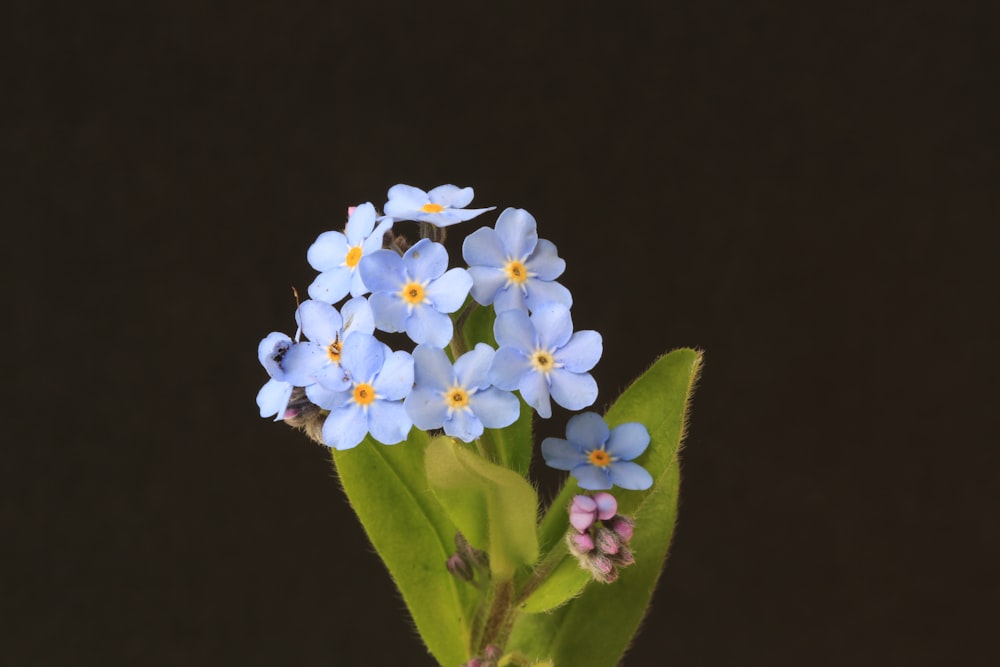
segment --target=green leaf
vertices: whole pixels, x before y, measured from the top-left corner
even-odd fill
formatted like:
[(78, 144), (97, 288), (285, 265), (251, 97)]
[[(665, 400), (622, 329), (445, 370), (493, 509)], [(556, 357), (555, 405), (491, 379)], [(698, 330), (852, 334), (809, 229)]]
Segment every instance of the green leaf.
[[(520, 404), (519, 418), (511, 425), (502, 429), (486, 429), (480, 440), (483, 448), (492, 460), (520, 473), (524, 478), (528, 475), (534, 449), (532, 429), (533, 410), (518, 396)], [(495, 310), (491, 307), (482, 307), (470, 301), (467, 305), (471, 310), (460, 326), (460, 333), (465, 350), (472, 350), (478, 342), (487, 344), (495, 349), (497, 347), (493, 332), (493, 324), (495, 320)]]
[[(675, 523), (679, 476), (677, 457), (686, 424), (688, 403), (701, 366), (701, 355), (694, 350), (682, 349), (663, 356), (625, 391), (607, 413), (606, 419), (612, 428), (622, 423), (636, 421), (645, 424), (651, 435), (650, 447), (638, 460), (654, 477), (654, 485), (646, 491), (612, 490), (619, 502), (619, 513), (633, 515), (636, 522), (635, 535), (630, 544), (636, 559), (635, 564), (621, 571), (619, 579), (611, 584), (590, 583), (581, 594), (551, 613), (524, 615), (517, 620), (508, 648), (530, 655), (550, 658), (558, 665), (590, 664), (597, 665), (614, 665), (619, 662), (645, 614), (665, 559)], [(543, 550), (555, 548), (569, 526), (567, 509), (573, 495), (582, 492), (571, 478), (551, 506), (538, 530)]]
[(558, 562), (540, 584), (517, 608), (521, 611), (527, 613), (538, 613), (550, 611), (562, 605), (580, 593), (592, 577), (589, 571), (582, 569), (576, 559), (570, 555), (564, 546), (557, 545), (553, 550)]
[(517, 473), (484, 458), (450, 437), (437, 437), (429, 443), (425, 462), (428, 482), (434, 494), (452, 521), (473, 547), (486, 551), (489, 555), (491, 572), (497, 580), (509, 580), (519, 567), (534, 563), (538, 556), (536, 532), (537, 496), (532, 486)]
[(480, 595), (471, 585), (460, 581), (448, 573), (445, 562), (455, 551), (454, 539), (457, 529), (430, 491), (424, 472), (424, 460), (429, 438), (425, 432), (413, 428), (406, 442), (391, 446), (382, 445), (368, 437), (354, 449), (333, 452), (334, 462), (345, 494), (406, 602), (418, 630), (431, 653), (442, 665), (458, 665), (469, 659), (469, 642), (473, 617)]

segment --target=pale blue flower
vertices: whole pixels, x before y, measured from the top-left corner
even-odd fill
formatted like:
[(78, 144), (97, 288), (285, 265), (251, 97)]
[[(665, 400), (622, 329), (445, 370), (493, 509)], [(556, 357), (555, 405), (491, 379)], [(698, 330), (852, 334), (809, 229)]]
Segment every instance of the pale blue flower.
[(344, 232), (330, 231), (322, 233), (310, 247), (307, 254), (308, 263), (320, 273), (309, 287), (308, 292), (311, 298), (333, 304), (341, 300), (349, 293), (356, 297), (369, 292), (357, 268), (362, 257), (382, 248), (384, 234), (392, 229), (392, 220), (387, 218), (381, 220), (376, 228), (376, 214), (374, 206), (369, 202), (354, 208), (350, 213)]
[(483, 227), (470, 234), (463, 243), (463, 255), (473, 279), (472, 298), (482, 305), (493, 304), (497, 313), (511, 309), (533, 311), (544, 302), (557, 302), (569, 307), (573, 304), (569, 290), (554, 280), (565, 270), (565, 261), (558, 257), (555, 245), (546, 240), (538, 238), (535, 218), (524, 209), (506, 208), (498, 218), (495, 228)]
[(494, 208), (468, 209), (464, 208), (473, 200), (474, 192), (471, 187), (459, 188), (453, 185), (441, 185), (428, 192), (412, 186), (397, 184), (388, 190), (388, 201), (384, 207), (385, 214), (395, 219), (427, 222), (439, 227), (443, 227), (468, 220)]
[(258, 359), (270, 377), (257, 394), (256, 401), (259, 408), (261, 417), (275, 416), (275, 421), (283, 420), (295, 384), (289, 381), (285, 368), (285, 357), (295, 344), (287, 335), (277, 332), (273, 332), (260, 341), (258, 348)]
[(572, 410), (579, 410), (593, 404), (598, 394), (597, 384), (589, 372), (601, 357), (603, 346), (601, 335), (593, 330), (574, 332), (569, 310), (564, 304), (548, 303), (538, 307), (530, 316), (520, 310), (510, 310), (499, 313), (494, 324), (494, 334), (499, 347), (490, 368), (489, 376), (494, 385), (503, 390), (519, 390), (523, 399), (545, 419), (551, 416), (550, 398), (563, 407)]
[(377, 329), (388, 332), (405, 332), (415, 343), (443, 347), (449, 343), (453, 334), (452, 319), (447, 315), (462, 306), (472, 285), (472, 279), (464, 268), (455, 268), (446, 271), (448, 264), (448, 255), (444, 245), (422, 238), (401, 257), (394, 251), (380, 250), (365, 256), (360, 265), (360, 273), (372, 292), (370, 301)]
[(369, 334), (374, 333), (374, 319), (366, 297), (360, 296), (347, 301), (339, 313), (336, 307), (326, 302), (310, 299), (301, 303), (295, 315), (301, 331), (309, 340), (296, 345), (287, 352), (284, 361), (286, 370), (300, 386), (306, 386), (315, 382), (332, 391), (342, 391), (350, 387), (350, 380), (340, 361), (343, 344), (348, 335), (358, 332)]
[(413, 351), (415, 370), (415, 386), (403, 403), (416, 428), (429, 430), (442, 428), (447, 435), (469, 442), (482, 435), (484, 428), (502, 428), (514, 422), (520, 414), (520, 403), (514, 394), (493, 387), (488, 378), (488, 370), (495, 353), (489, 345), (478, 343), (474, 349), (460, 356), (452, 367), (443, 349), (419, 344)]
[(317, 384), (307, 388), (307, 395), (312, 402), (329, 412), (323, 427), (323, 439), (325, 444), (339, 450), (354, 448), (368, 433), (381, 444), (391, 445), (403, 441), (413, 425), (403, 406), (403, 400), (412, 389), (414, 377), (414, 365), (412, 356), (403, 350), (395, 352), (369, 334), (358, 332), (345, 337), (339, 361), (350, 377), (350, 387), (345, 391), (330, 391)]
[(604, 419), (595, 412), (585, 412), (571, 418), (567, 424), (566, 439), (546, 437), (542, 443), (542, 454), (547, 465), (556, 469), (569, 471), (581, 488), (592, 490), (610, 489), (615, 486), (630, 490), (642, 490), (650, 488), (653, 482), (651, 475), (641, 466), (632, 461), (646, 450), (651, 439), (645, 426), (637, 422), (623, 423), (610, 430)]

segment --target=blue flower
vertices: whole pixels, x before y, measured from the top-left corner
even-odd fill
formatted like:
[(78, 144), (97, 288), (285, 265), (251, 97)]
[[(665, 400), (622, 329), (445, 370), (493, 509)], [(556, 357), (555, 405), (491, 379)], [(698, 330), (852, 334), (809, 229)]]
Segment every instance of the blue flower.
[(373, 291), (370, 300), (377, 329), (388, 332), (405, 332), (415, 343), (431, 345), (442, 348), (449, 343), (453, 334), (452, 319), (445, 314), (454, 312), (464, 303), (473, 281), (466, 270), (459, 268), (447, 270), (448, 256), (444, 245), (422, 238), (401, 257), (394, 251), (380, 250), (364, 257), (359, 268), (365, 283)]
[(289, 351), (295, 344), (287, 335), (277, 332), (273, 332), (260, 341), (258, 348), (258, 359), (270, 377), (257, 394), (256, 401), (259, 408), (261, 417), (275, 416), (275, 421), (283, 420), (295, 384), (289, 381), (285, 369), (284, 360)]
[(645, 451), (650, 441), (648, 430), (638, 422), (623, 423), (611, 430), (599, 414), (592, 412), (585, 412), (571, 418), (567, 424), (566, 439), (554, 438), (545, 438), (542, 443), (542, 454), (547, 465), (556, 469), (569, 471), (581, 488), (592, 490), (610, 489), (613, 485), (630, 490), (645, 490), (652, 485), (653, 479), (646, 469), (631, 461)]
[(392, 228), (392, 219), (383, 219), (376, 228), (376, 215), (374, 206), (370, 203), (365, 203), (351, 210), (344, 232), (330, 231), (322, 233), (310, 247), (307, 254), (308, 263), (320, 273), (309, 287), (308, 292), (311, 298), (333, 304), (341, 300), (349, 293), (353, 296), (361, 296), (369, 291), (362, 280), (357, 268), (362, 257), (382, 248), (384, 234)]
[(323, 301), (307, 300), (302, 303), (296, 313), (301, 332), (310, 340), (301, 343), (288, 350), (284, 360), (286, 370), (298, 386), (307, 386), (315, 382), (332, 391), (342, 391), (350, 387), (350, 380), (340, 361), (344, 341), (348, 335), (358, 332), (369, 334), (374, 333), (374, 321), (371, 309), (366, 298), (361, 296), (347, 301), (340, 312), (332, 305)]
[(478, 209), (464, 209), (472, 201), (474, 192), (471, 187), (459, 188), (453, 185), (441, 185), (427, 192), (412, 186), (397, 184), (388, 190), (389, 201), (384, 206), (385, 214), (395, 219), (421, 221), (443, 227), (468, 220), (494, 208), (490, 207)]
[(603, 347), (600, 334), (590, 330), (574, 332), (569, 310), (564, 304), (548, 303), (538, 307), (530, 316), (520, 310), (509, 310), (498, 314), (494, 326), (494, 334), (499, 347), (490, 368), (489, 377), (494, 385), (503, 390), (519, 390), (523, 398), (543, 419), (551, 416), (550, 398), (563, 407), (572, 410), (579, 410), (593, 404), (598, 394), (597, 384), (589, 372), (601, 357)]
[(538, 238), (534, 216), (522, 209), (508, 208), (499, 217), (494, 228), (481, 227), (466, 238), (463, 244), (463, 256), (469, 265), (469, 271), (473, 278), (472, 297), (483, 306), (493, 304), (497, 313), (510, 309), (533, 310), (545, 302), (557, 302), (569, 307), (573, 304), (569, 290), (554, 280), (565, 270), (565, 261), (558, 257), (555, 245), (546, 240)]
[(404, 402), (404, 406), (416, 427), (425, 430), (443, 428), (446, 434), (470, 442), (482, 435), (484, 428), (502, 428), (514, 422), (520, 414), (520, 402), (513, 394), (493, 387), (488, 378), (488, 370), (495, 353), (489, 345), (480, 342), (475, 348), (459, 357), (453, 367), (442, 349), (419, 344), (413, 351), (415, 370), (415, 386)]
[(338, 450), (354, 448), (369, 432), (375, 440), (388, 445), (403, 442), (413, 425), (403, 406), (403, 400), (413, 387), (414, 363), (411, 355), (403, 351), (395, 352), (369, 334), (358, 332), (345, 337), (339, 361), (350, 377), (350, 387), (345, 391), (330, 391), (317, 384), (306, 389), (310, 400), (321, 408), (330, 410), (322, 430), (324, 443)]

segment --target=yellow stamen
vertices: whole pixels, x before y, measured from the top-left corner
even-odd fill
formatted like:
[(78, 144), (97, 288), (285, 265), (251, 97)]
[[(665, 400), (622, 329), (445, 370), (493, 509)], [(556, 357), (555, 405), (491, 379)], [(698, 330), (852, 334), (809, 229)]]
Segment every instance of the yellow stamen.
[(552, 354), (545, 350), (539, 349), (534, 352), (531, 357), (531, 363), (535, 370), (546, 374), (556, 367), (556, 364)]
[(447, 390), (445, 393), (445, 397), (449, 410), (459, 410), (468, 406), (469, 402), (469, 394), (465, 389), (456, 385)]
[(508, 283), (521, 284), (525, 282), (529, 277), (529, 273), (525, 265), (520, 260), (510, 260), (507, 264), (504, 269), (507, 277)]
[(424, 289), (422, 285), (416, 282), (408, 282), (403, 288), (400, 293), (401, 298), (409, 304), (414, 305), (420, 304), (424, 301), (425, 295)]
[(588, 455), (589, 462), (594, 465), (600, 467), (606, 467), (612, 462), (611, 457), (608, 452), (602, 449), (596, 449), (591, 451)]
[(363, 252), (361, 246), (359, 245), (351, 248), (347, 254), (345, 260), (346, 265), (351, 268), (356, 267), (362, 256)]
[(374, 388), (369, 383), (360, 383), (355, 385), (353, 393), (353, 398), (356, 403), (363, 406), (366, 406), (375, 400), (376, 396)]
[(334, 342), (329, 345), (327, 349), (327, 353), (330, 360), (335, 363), (340, 363), (342, 345), (338, 334)]
[(431, 213), (435, 214), (440, 213), (444, 210), (444, 207), (438, 204), (432, 203), (427, 203), (422, 206), (421, 210), (426, 213)]

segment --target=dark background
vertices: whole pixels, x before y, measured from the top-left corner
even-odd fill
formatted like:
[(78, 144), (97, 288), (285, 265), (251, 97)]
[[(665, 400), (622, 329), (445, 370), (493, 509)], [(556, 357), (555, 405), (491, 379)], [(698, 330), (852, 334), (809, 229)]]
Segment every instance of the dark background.
[[(996, 194), (995, 13), (988, 3), (605, 2), (545, 3), (177, 3), (150, 5), (14, 2), (4, 12), (2, 247), (7, 300), (3, 445), (0, 466), (0, 665), (428, 665), (399, 600), (340, 493), (325, 449), (258, 415), (253, 396), (267, 377), (256, 361), (257, 341), (273, 329), (292, 333), (292, 285), (303, 292), (313, 276), (304, 254), (318, 233), (342, 226), (345, 206), (371, 200), (380, 207), (393, 183), (472, 185), (476, 204), (526, 207), (569, 264), (562, 280), (575, 294), (574, 324), (603, 333), (606, 353), (596, 370), (602, 408), (660, 353), (679, 346), (698, 346), (707, 354), (683, 459), (680, 521), (669, 561), (628, 665), (995, 665), (998, 538), (996, 511)], [(539, 433), (558, 434), (566, 416), (558, 413)], [(452, 232), (452, 248), (474, 225)]]

